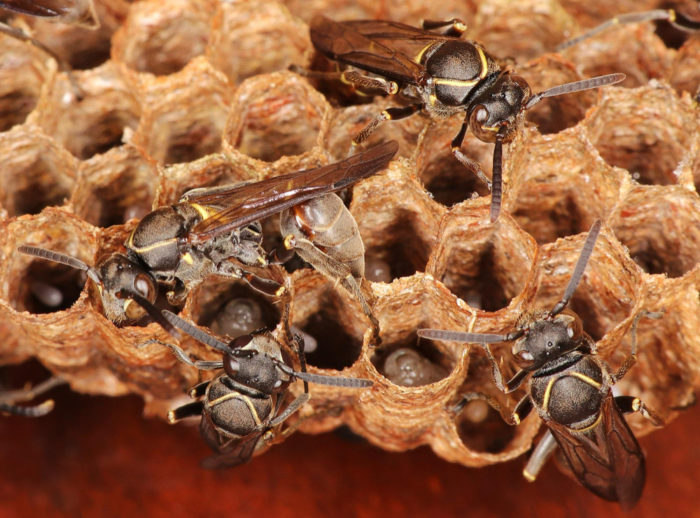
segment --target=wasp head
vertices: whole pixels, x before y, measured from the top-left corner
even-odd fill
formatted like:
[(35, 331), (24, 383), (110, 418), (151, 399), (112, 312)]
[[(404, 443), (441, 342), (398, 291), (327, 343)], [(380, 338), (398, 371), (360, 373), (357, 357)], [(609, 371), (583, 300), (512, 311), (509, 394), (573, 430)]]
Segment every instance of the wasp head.
[(507, 142), (514, 137), (517, 127), (516, 123), (518, 115), (522, 112), (524, 104), (530, 96), (531, 90), (527, 82), (521, 77), (508, 74), (503, 74), (491, 85), (478, 95), (472, 101), (469, 113), (469, 126), (476, 137), (485, 142), (495, 142), (499, 129), (503, 135), (503, 141)]
[(571, 351), (577, 349), (581, 344), (582, 327), (580, 319), (572, 313), (566, 312), (550, 318), (541, 318), (533, 321), (525, 327), (523, 336), (514, 343), (512, 350), (514, 356), (522, 368), (530, 371), (535, 370)]
[(130, 295), (138, 295), (152, 304), (156, 301), (158, 290), (156, 282), (152, 275), (141, 266), (124, 255), (116, 253), (110, 256), (100, 264), (96, 271), (100, 281), (97, 285), (101, 296), (106, 316), (115, 322), (119, 323), (125, 321), (137, 321), (146, 315), (146, 311), (132, 299)]
[(281, 372), (277, 366), (277, 361), (264, 352), (257, 350), (258, 342), (267, 339), (264, 335), (243, 335), (233, 340), (230, 344), (230, 352), (224, 356), (224, 370), (229, 377), (240, 384), (268, 395), (280, 391), (283, 385), (287, 380), (281, 377)]

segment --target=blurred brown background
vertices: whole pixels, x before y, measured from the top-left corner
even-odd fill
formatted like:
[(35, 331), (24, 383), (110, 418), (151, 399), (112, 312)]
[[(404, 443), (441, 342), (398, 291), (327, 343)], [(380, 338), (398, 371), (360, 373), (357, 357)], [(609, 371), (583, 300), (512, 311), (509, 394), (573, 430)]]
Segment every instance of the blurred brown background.
[(532, 516), (551, 518), (577, 516), (700, 517), (700, 499), (697, 480), (700, 475), (700, 452), (697, 429), (700, 424), (700, 407), (693, 407), (667, 427), (639, 440), (647, 454), (648, 480), (640, 504), (628, 515), (620, 511), (617, 505), (600, 500), (548, 465), (536, 483), (528, 483), (519, 475), (525, 459), (481, 469), (470, 469), (443, 461), (426, 448), (400, 454), (385, 452), (365, 443), (330, 434), (316, 436), (297, 434), (241, 468), (210, 473), (199, 468), (198, 461), (209, 453), (194, 427), (170, 426), (159, 420), (142, 418), (139, 398), (113, 398), (81, 396), (62, 388), (52, 392), (57, 405), (52, 415), (35, 420), (0, 416), (0, 518), (43, 516), (129, 517), (234, 516), (238, 518), (272, 516), (279, 518), (298, 516), (408, 517), (417, 516), (527, 517)]

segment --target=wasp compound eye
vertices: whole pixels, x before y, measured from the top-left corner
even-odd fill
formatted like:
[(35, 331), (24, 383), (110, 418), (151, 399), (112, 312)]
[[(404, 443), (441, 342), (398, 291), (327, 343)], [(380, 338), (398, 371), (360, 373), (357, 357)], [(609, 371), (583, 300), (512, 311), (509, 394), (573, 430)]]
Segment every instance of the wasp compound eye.
[(252, 341), (253, 335), (247, 334), (238, 337), (232, 340), (229, 345), (231, 349), (241, 349), (248, 345)]
[(155, 286), (153, 282), (147, 275), (143, 274), (139, 274), (135, 277), (134, 284), (134, 289), (145, 298), (150, 302), (154, 302), (156, 297), (156, 290)]
[(481, 106), (477, 108), (477, 109), (474, 113), (474, 117), (475, 121), (479, 123), (483, 123), (487, 121), (489, 115), (488, 111), (485, 107)]

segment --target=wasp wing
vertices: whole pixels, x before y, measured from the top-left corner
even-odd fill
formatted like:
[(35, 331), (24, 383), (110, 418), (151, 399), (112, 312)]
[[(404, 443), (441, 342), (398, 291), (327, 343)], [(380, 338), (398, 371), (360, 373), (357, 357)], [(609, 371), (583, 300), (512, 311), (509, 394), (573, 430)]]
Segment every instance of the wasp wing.
[(602, 404), (600, 421), (592, 428), (581, 433), (572, 432), (570, 428), (552, 421), (547, 424), (558, 444), (566, 466), (582, 485), (604, 499), (618, 502), (623, 509), (631, 509), (639, 499), (645, 483), (645, 460), (639, 444), (610, 394)]
[(323, 167), (286, 174), (258, 182), (235, 185), (228, 189), (216, 189), (209, 193), (204, 189), (198, 194), (183, 197), (186, 201), (205, 205), (224, 207), (220, 211), (198, 223), (190, 232), (190, 238), (192, 242), (204, 241), (248, 224), (319, 196), (342, 189), (385, 168), (398, 149), (398, 144), (393, 140), (369, 149), (339, 162)]
[(60, 15), (65, 8), (54, 4), (60, 4), (60, 2), (48, 1), (45, 0), (40, 3), (33, 0), (8, 0), (4, 1), (0, 1), (0, 8), (9, 10), (28, 15), (43, 17), (55, 17)]
[(233, 440), (227, 445), (221, 448), (219, 452), (202, 460), (201, 464), (204, 469), (218, 469), (234, 467), (248, 462), (252, 457), (262, 436), (260, 433), (256, 432), (240, 439)]
[(366, 20), (358, 21), (336, 22), (321, 15), (315, 15), (310, 24), (310, 36), (315, 49), (330, 58), (399, 82), (421, 84), (427, 80), (426, 68), (413, 58), (430, 42), (451, 38), (442, 36), (395, 22)]

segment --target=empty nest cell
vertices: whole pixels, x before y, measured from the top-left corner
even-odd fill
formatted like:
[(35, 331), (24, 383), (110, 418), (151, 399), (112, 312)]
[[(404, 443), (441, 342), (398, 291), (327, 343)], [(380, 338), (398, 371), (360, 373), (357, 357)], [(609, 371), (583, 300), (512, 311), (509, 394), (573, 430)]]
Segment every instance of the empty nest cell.
[(591, 143), (582, 124), (553, 135), (539, 135), (530, 130), (526, 131), (514, 141), (507, 153), (506, 171), (510, 171), (509, 184), (505, 191), (505, 203), (520, 226), (540, 243), (551, 242), (558, 238), (587, 231), (594, 220), (606, 214), (618, 200), (620, 187), (624, 179), (624, 172), (611, 167), (602, 160)]
[[(455, 157), (452, 152), (451, 142), (457, 134), (462, 122), (458, 115), (445, 120), (435, 120), (427, 129), (416, 156), (416, 174), (433, 199), (447, 208), (466, 200), (490, 195), (488, 187), (474, 172), (464, 167)], [(493, 145), (485, 143), (468, 133), (461, 147), (462, 151), (470, 158), (478, 162), (483, 172), (490, 177), (492, 168)]]
[(363, 337), (369, 327), (369, 323), (362, 313), (359, 304), (352, 299), (351, 295), (340, 286), (334, 286), (333, 282), (314, 272), (307, 270), (302, 270), (293, 275), (294, 292), (292, 304), (291, 323), (294, 329), (301, 331), (305, 341), (311, 349), (306, 356), (307, 364), (323, 369), (342, 370), (353, 365), (361, 356)]
[(224, 134), (224, 140), (230, 149), (235, 149), (253, 158), (269, 162), (273, 162), (284, 156), (300, 155), (310, 151), (320, 143), (320, 133), (329, 110), (326, 100), (300, 77), (289, 72), (283, 72), (253, 77), (245, 81), (236, 92), (236, 103), (231, 109)]
[(182, 71), (164, 78), (144, 78), (141, 87), (144, 111), (139, 127), (133, 138), (133, 143), (145, 149), (149, 156), (164, 165), (189, 162), (219, 151), (221, 147), (221, 138), (230, 105), (231, 89), (225, 77), (217, 71), (203, 58), (196, 58)]
[(261, 3), (220, 3), (212, 24), (212, 28), (206, 53), (209, 60), (215, 67), (224, 72), (232, 83), (238, 83), (251, 76), (283, 70), (292, 64), (303, 64), (305, 54), (311, 46), (307, 27), (292, 15), (282, 4), (272, 1)]
[(507, 0), (493, 0), (488, 2), (482, 2), (473, 21), (475, 33), (469, 35), (481, 43), (493, 56), (502, 59), (514, 59), (521, 62), (538, 57), (545, 53), (553, 51), (557, 44), (565, 39), (564, 35), (573, 28), (573, 20), (569, 15), (558, 3), (547, 0), (537, 0), (525, 3), (514, 3)]
[[(619, 209), (615, 214), (610, 224), (616, 236), (627, 248), (632, 259), (646, 272), (652, 274), (665, 274), (670, 277), (680, 277), (695, 267), (700, 261), (700, 202), (697, 195), (679, 186), (664, 189), (657, 186), (638, 186), (630, 192)], [(658, 218), (659, 214), (673, 215), (666, 218)]]
[(40, 96), (43, 83), (47, 80), (49, 72), (45, 64), (46, 58), (44, 53), (32, 46), (4, 34), (0, 34), (0, 55), (4, 66), (0, 70), (0, 132), (6, 131), (16, 125), (24, 123), (27, 117), (35, 107)]
[(194, 58), (204, 54), (210, 34), (210, 23), (217, 3), (209, 0), (169, 0), (166, 5), (160, 0), (149, 0), (133, 4), (129, 10), (128, 17), (113, 38), (112, 56), (115, 61), (123, 62), (132, 69), (141, 72), (148, 72), (155, 75), (168, 75), (179, 71)]
[(366, 256), (370, 264), (378, 260), (389, 265), (389, 276), (384, 276), (383, 281), (409, 276), (425, 269), (431, 250), (435, 243), (439, 218), (444, 209), (424, 195), (418, 183), (407, 175), (408, 164), (399, 164), (393, 162), (387, 175), (374, 176), (358, 184), (354, 189), (351, 211), (355, 217), (364, 241)]
[(119, 146), (123, 143), (125, 131), (137, 129), (141, 113), (141, 103), (135, 92), (135, 85), (132, 78), (120, 67), (112, 63), (108, 63), (99, 68), (75, 74), (82, 99), (76, 99), (74, 89), (66, 79), (56, 83), (47, 98), (43, 100), (37, 111), (37, 123), (77, 158), (85, 160)]
[(466, 448), (473, 451), (494, 454), (500, 453), (507, 449), (517, 432), (517, 428), (506, 423), (500, 413), (492, 407), (483, 395), (475, 393), (464, 393), (451, 410), (456, 413), (455, 420), (459, 436)]
[(447, 214), (441, 225), (441, 238), (431, 258), (427, 271), (446, 286), (450, 291), (463, 300), (472, 308), (493, 312), (507, 307), (513, 298), (524, 289), (536, 252), (536, 244), (506, 213), (501, 215), (499, 225), (490, 225), (488, 218), (488, 207), (475, 208), (461, 205)]
[[(639, 299), (642, 286), (640, 270), (635, 267), (626, 250), (605, 228), (599, 237), (580, 283), (568, 307), (582, 319), (584, 330), (596, 341), (632, 315)], [(579, 256), (587, 233), (583, 233), (541, 247), (538, 261), (535, 270), (535, 278), (538, 291), (534, 300), (530, 302), (532, 308), (551, 309), (562, 297)]]
[(654, 23), (648, 23), (621, 25), (608, 30), (563, 51), (562, 55), (574, 63), (586, 78), (611, 73), (624, 73), (627, 77), (620, 85), (629, 88), (645, 85), (649, 80), (663, 78), (668, 74), (673, 61), (674, 51), (667, 49), (663, 42), (654, 32), (655, 28)]
[(7, 221), (3, 224), (5, 228), (0, 246), (5, 257), (2, 275), (7, 280), (2, 297), (13, 308), (18, 311), (26, 311), (33, 314), (50, 313), (67, 309), (78, 299), (87, 278), (84, 272), (52, 262), (27, 256), (17, 251), (17, 247), (24, 244), (43, 247), (77, 257), (88, 264), (92, 264), (91, 250), (94, 250), (94, 238), (87, 225), (77, 218), (59, 209), (47, 209), (42, 214), (29, 219)]
[(23, 125), (14, 127), (11, 131), (0, 134), (0, 146), (3, 150), (3, 162), (0, 168), (0, 203), (10, 216), (19, 216), (25, 214), (36, 214), (46, 207), (61, 205), (69, 198), (75, 183), (77, 164), (74, 157), (52, 139), (42, 133), (40, 128), (30, 125)]
[[(571, 94), (567, 94), (545, 99), (526, 113), (526, 120), (535, 124), (540, 134), (548, 134), (555, 133), (574, 126), (585, 118), (586, 111), (595, 104), (597, 93), (594, 89)], [(574, 64), (557, 55), (548, 54), (519, 67), (517, 72), (524, 77), (530, 86), (532, 93), (535, 94), (556, 86), (584, 79), (576, 70)]]
[(72, 199), (76, 213), (95, 226), (106, 227), (123, 223), (131, 219), (140, 219), (151, 210), (157, 178), (156, 167), (132, 145), (124, 145), (104, 154), (83, 162), (79, 166), (80, 180)]
[(609, 164), (626, 169), (638, 183), (661, 185), (674, 184), (678, 182), (676, 170), (690, 144), (690, 139), (698, 128), (697, 113), (687, 98), (679, 98), (675, 91), (666, 85), (654, 82), (646, 86), (631, 90), (618, 88), (607, 88), (602, 93), (602, 100), (590, 115), (586, 123), (592, 141), (602, 156)]
[(74, 70), (88, 70), (99, 66), (110, 58), (111, 38), (126, 16), (129, 8), (129, 0), (90, 0), (92, 1), (66, 2), (60, 7), (67, 8), (61, 20), (26, 17), (24, 18), (32, 27), (33, 36), (47, 46)]

